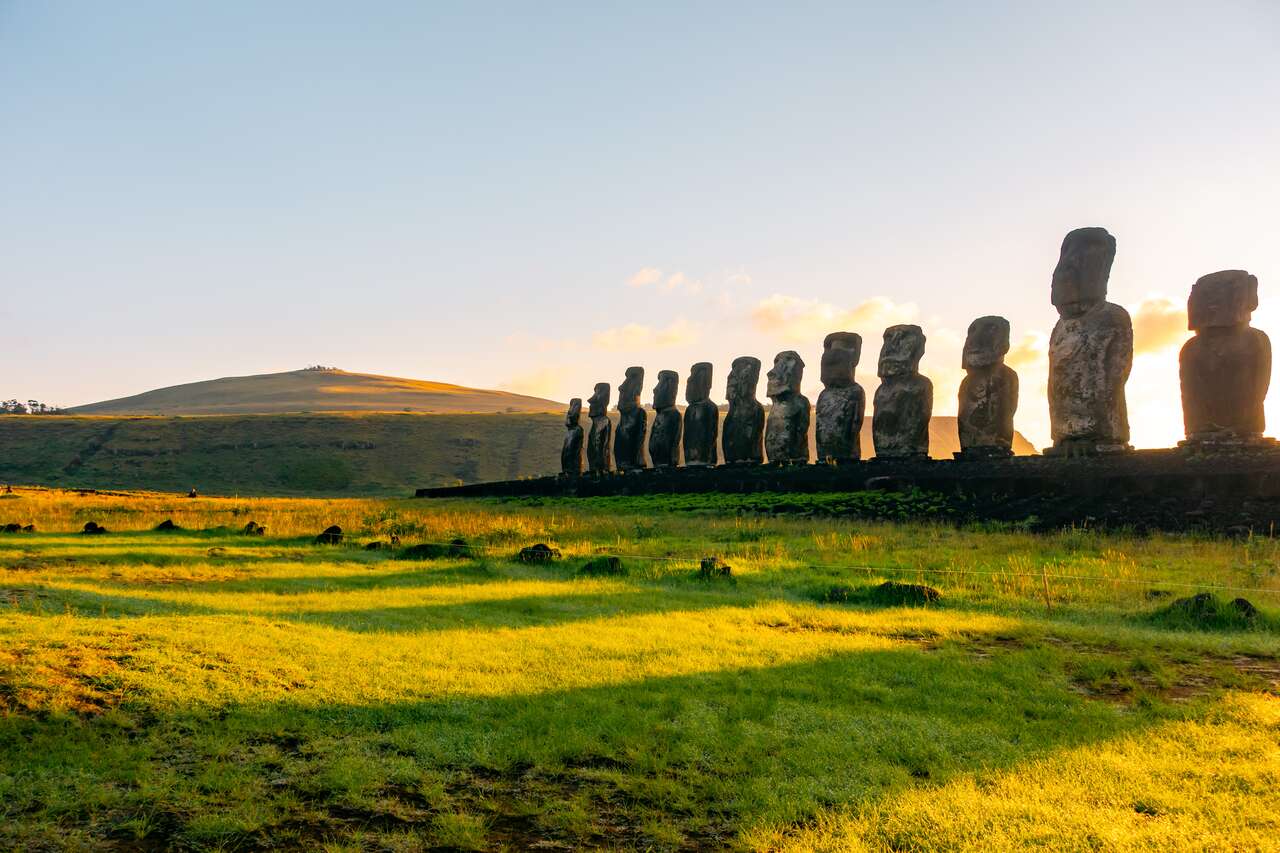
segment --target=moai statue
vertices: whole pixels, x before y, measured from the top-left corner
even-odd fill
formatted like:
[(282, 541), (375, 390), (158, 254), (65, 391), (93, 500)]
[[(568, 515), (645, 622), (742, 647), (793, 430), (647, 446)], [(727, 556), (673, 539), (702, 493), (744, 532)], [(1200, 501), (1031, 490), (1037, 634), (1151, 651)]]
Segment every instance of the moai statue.
[(884, 458), (928, 459), (929, 427), (932, 413), (933, 389), (931, 381), (918, 373), (919, 362), (924, 354), (926, 339), (921, 328), (916, 325), (896, 325), (885, 329), (878, 364), (878, 372), (881, 382), (874, 396), (873, 438), (876, 457)]
[(565, 419), (566, 433), (562, 449), (561, 460), (561, 469), (563, 474), (569, 476), (580, 476), (583, 467), (584, 432), (580, 422), (581, 416), (582, 402), (581, 398), (571, 398)]
[(717, 440), (719, 421), (719, 408), (709, 399), (712, 382), (712, 364), (707, 361), (692, 365), (686, 385), (686, 397), (687, 405), (684, 415), (683, 445), (685, 465), (691, 467), (714, 466), (718, 463)]
[(1105, 301), (1109, 277), (1116, 250), (1115, 238), (1101, 227), (1075, 229), (1066, 235), (1052, 280), (1052, 302), (1060, 316), (1050, 338), (1048, 392), (1053, 447), (1044, 452), (1052, 456), (1079, 456), (1130, 450), (1125, 387), (1132, 366), (1133, 338), (1131, 319), (1123, 308)]
[(1181, 349), (1179, 361), (1186, 445), (1204, 448), (1271, 444), (1261, 436), (1265, 426), (1264, 404), (1271, 372), (1271, 350), (1268, 335), (1250, 326), (1251, 313), (1258, 307), (1257, 278), (1242, 270), (1227, 270), (1203, 276), (1193, 285), (1188, 302), (1188, 327), (1196, 333)]
[(619, 397), (618, 402), (619, 420), (614, 445), (614, 457), (617, 468), (621, 471), (643, 470), (646, 466), (644, 442), (648, 415), (638, 401), (644, 384), (644, 367), (627, 367), (624, 380), (618, 387)]
[(728, 410), (726, 414), (721, 441), (725, 463), (730, 464), (759, 464), (764, 461), (763, 444), (765, 413), (763, 405), (756, 399), (761, 363), (759, 359), (751, 356), (742, 356), (733, 361), (727, 384)]
[(773, 368), (767, 374), (767, 394), (772, 402), (768, 415), (765, 436), (765, 447), (770, 463), (789, 464), (796, 463), (807, 464), (810, 460), (809, 455), (808, 434), (810, 423), (810, 401), (800, 393), (804, 362), (796, 351), (784, 351), (776, 355)]
[(589, 471), (593, 473), (608, 473), (612, 467), (613, 427), (607, 413), (611, 395), (611, 386), (607, 383), (596, 383), (593, 394), (588, 400), (589, 410), (588, 414), (591, 422), (587, 450), (587, 459)]
[(676, 408), (676, 400), (679, 378), (675, 371), (663, 370), (658, 373), (658, 382), (655, 388), (653, 397), (654, 419), (649, 438), (649, 454), (654, 468), (675, 468), (679, 463), (680, 440), (682, 428), (680, 411)]
[(985, 316), (974, 320), (969, 326), (962, 356), (962, 367), (967, 373), (960, 386), (958, 398), (958, 427), (961, 452), (954, 454), (957, 459), (1001, 458), (1011, 456), (1014, 431), (1013, 422), (1018, 402), (1018, 377), (1016, 372), (1003, 363), (1010, 346), (1010, 325), (1007, 319), (997, 316)]
[(861, 459), (860, 435), (865, 413), (865, 392), (854, 380), (855, 369), (860, 359), (862, 340), (859, 334), (848, 332), (833, 332), (825, 338), (823, 355), (821, 361), (821, 380), (824, 386), (816, 404), (816, 441), (818, 461), (838, 463)]

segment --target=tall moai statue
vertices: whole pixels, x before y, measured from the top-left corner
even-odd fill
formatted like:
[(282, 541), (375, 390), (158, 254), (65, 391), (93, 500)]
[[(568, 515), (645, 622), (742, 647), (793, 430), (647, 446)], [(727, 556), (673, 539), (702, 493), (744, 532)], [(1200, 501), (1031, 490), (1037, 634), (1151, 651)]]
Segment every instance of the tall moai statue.
[(767, 374), (767, 394), (772, 402), (768, 415), (765, 434), (765, 449), (770, 463), (787, 464), (807, 464), (810, 460), (808, 437), (810, 422), (810, 401), (800, 393), (804, 362), (796, 351), (783, 351), (776, 355), (773, 368)]
[(725, 417), (721, 441), (724, 458), (727, 464), (759, 464), (764, 461), (763, 442), (765, 419), (765, 408), (756, 398), (761, 362), (757, 357), (743, 356), (733, 360), (727, 384), (728, 410)]
[(1205, 448), (1271, 444), (1261, 436), (1265, 428), (1264, 401), (1268, 390), (1271, 371), (1271, 347), (1267, 334), (1250, 326), (1251, 314), (1258, 307), (1257, 278), (1242, 270), (1227, 270), (1203, 276), (1193, 285), (1188, 301), (1188, 327), (1196, 334), (1184, 344), (1179, 356), (1180, 381), (1187, 445)]
[(815, 433), (818, 461), (838, 463), (861, 459), (860, 435), (865, 414), (865, 392), (855, 381), (855, 370), (860, 358), (862, 340), (860, 335), (850, 332), (835, 332), (826, 336), (821, 364), (821, 378), (824, 388), (817, 399)]
[(1052, 456), (1077, 456), (1130, 450), (1125, 388), (1133, 359), (1133, 334), (1130, 316), (1122, 307), (1105, 301), (1110, 272), (1116, 251), (1116, 239), (1102, 227), (1077, 228), (1066, 235), (1052, 279), (1052, 302), (1060, 316), (1050, 338), (1048, 392), (1053, 447), (1044, 452)]
[(584, 432), (581, 423), (582, 398), (571, 398), (565, 419), (566, 434), (562, 448), (561, 459), (561, 470), (564, 475), (577, 476), (581, 474), (583, 468)]
[(645, 371), (643, 367), (634, 366), (626, 369), (624, 381), (618, 386), (619, 397), (617, 406), (619, 419), (614, 445), (614, 459), (619, 471), (643, 470), (646, 466), (644, 445), (647, 421), (647, 415), (639, 400), (643, 387)]
[(878, 364), (878, 374), (881, 382), (874, 396), (873, 439), (876, 457), (885, 458), (927, 459), (929, 450), (929, 429), (932, 412), (933, 388), (931, 381), (919, 373), (919, 363), (924, 354), (926, 338), (918, 325), (896, 325), (885, 329)]
[(973, 321), (969, 326), (962, 356), (962, 367), (967, 373), (960, 386), (958, 398), (958, 428), (961, 451), (954, 455), (958, 460), (1011, 457), (1014, 431), (1013, 423), (1018, 403), (1018, 375), (1003, 362), (1010, 348), (1010, 325), (1007, 319), (997, 316), (984, 316)]
[(654, 468), (675, 468), (679, 463), (682, 425), (680, 412), (676, 407), (676, 401), (679, 379), (678, 373), (670, 370), (663, 370), (658, 372), (658, 380), (653, 397), (654, 419), (649, 438), (649, 454)]
[(612, 470), (613, 426), (607, 412), (611, 395), (611, 386), (607, 383), (597, 383), (594, 388), (594, 392), (588, 400), (590, 425), (587, 447), (587, 459), (589, 471), (593, 473), (606, 473)]
[(683, 444), (685, 465), (691, 467), (715, 466), (718, 460), (717, 439), (719, 424), (719, 408), (709, 399), (712, 385), (712, 364), (707, 361), (693, 364), (686, 385), (686, 398), (687, 406), (684, 413)]

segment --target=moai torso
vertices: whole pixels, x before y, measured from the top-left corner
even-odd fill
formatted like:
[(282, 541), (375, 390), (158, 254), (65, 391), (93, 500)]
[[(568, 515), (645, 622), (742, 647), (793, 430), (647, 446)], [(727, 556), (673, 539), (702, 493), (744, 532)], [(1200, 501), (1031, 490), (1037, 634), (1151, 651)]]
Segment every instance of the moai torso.
[(679, 462), (682, 423), (680, 413), (675, 404), (679, 376), (673, 371), (659, 371), (658, 384), (654, 390), (654, 420), (649, 437), (649, 455), (654, 468), (675, 468)]
[(614, 458), (618, 469), (622, 471), (641, 470), (646, 467), (644, 442), (648, 416), (639, 401), (644, 379), (644, 369), (640, 367), (630, 367), (622, 384), (618, 386), (619, 396), (618, 405), (619, 419), (614, 444)]
[(1181, 349), (1179, 361), (1185, 432), (1190, 443), (1205, 443), (1259, 440), (1265, 428), (1264, 404), (1271, 373), (1271, 345), (1265, 333), (1249, 325), (1250, 316), (1257, 306), (1257, 278), (1245, 272), (1233, 270), (1204, 276), (1194, 284), (1188, 303), (1189, 327), (1197, 333)]
[(933, 389), (931, 381), (918, 373), (918, 364), (924, 352), (925, 337), (920, 327), (912, 325), (898, 325), (885, 330), (878, 371), (881, 382), (874, 395), (873, 438), (876, 456), (882, 458), (927, 458), (929, 449), (929, 426), (932, 413)]
[(607, 413), (611, 392), (610, 386), (606, 383), (600, 383), (595, 386), (595, 391), (589, 399), (589, 416), (591, 424), (587, 445), (587, 458), (589, 470), (594, 473), (606, 473), (612, 469), (612, 445), (613, 427)]
[(561, 469), (563, 474), (571, 476), (577, 476), (581, 474), (583, 467), (584, 432), (580, 422), (582, 402), (580, 398), (572, 398), (566, 416), (566, 434), (562, 448), (561, 461)]
[(800, 392), (804, 363), (795, 351), (786, 351), (777, 355), (773, 368), (768, 372), (768, 395), (772, 401), (766, 424), (765, 447), (769, 462), (787, 464), (809, 462), (808, 432), (810, 423), (810, 402)]
[(1007, 320), (996, 315), (976, 319), (969, 327), (962, 358), (962, 366), (967, 373), (959, 388), (957, 421), (961, 450), (957, 458), (986, 458), (1012, 455), (1013, 422), (1018, 403), (1018, 378), (1016, 373), (1002, 362), (1010, 347), (1010, 328)]
[(763, 462), (763, 440), (765, 421), (765, 409), (755, 396), (761, 364), (759, 359), (745, 355), (734, 360), (727, 384), (728, 410), (725, 417), (721, 441), (724, 458), (727, 464), (758, 464)]
[(854, 371), (860, 357), (861, 337), (854, 333), (840, 332), (829, 334), (824, 342), (824, 352), (821, 365), (824, 388), (817, 399), (815, 433), (818, 462), (845, 462), (861, 459), (860, 437), (865, 411), (865, 392), (854, 380)]
[(709, 398), (712, 379), (712, 365), (706, 362), (693, 365), (686, 386), (686, 396), (687, 406), (684, 413), (683, 438), (685, 466), (715, 466), (718, 460), (717, 437), (719, 422), (719, 409)]

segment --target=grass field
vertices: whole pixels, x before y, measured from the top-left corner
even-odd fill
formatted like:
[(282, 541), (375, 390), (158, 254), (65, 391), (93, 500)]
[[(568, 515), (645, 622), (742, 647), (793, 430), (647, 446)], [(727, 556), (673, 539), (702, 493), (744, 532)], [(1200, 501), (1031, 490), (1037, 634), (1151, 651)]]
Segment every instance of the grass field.
[[(0, 534), (0, 846), (18, 849), (795, 849), (1278, 849), (1280, 837), (1280, 544), (1271, 539), (1134, 538), (1075, 530), (1053, 535), (753, 514), (722, 495), (668, 509), (631, 499), (540, 502), (211, 499), (20, 490), (0, 499), (0, 522), (34, 523), (34, 533)], [(1199, 622), (1171, 606), (1174, 599), (1214, 587), (1221, 600), (1245, 596), (1262, 612)], [(901, 606), (877, 593), (884, 580), (930, 585), (942, 593), (936, 604)], [(472, 557), (402, 560), (410, 545), (464, 538)], [(560, 548), (564, 559), (540, 565), (516, 562), (516, 551), (538, 541)], [(349, 533), (343, 545), (312, 545), (316, 532), (336, 523)], [(701, 578), (700, 557), (721, 556), (732, 576)], [(621, 555), (621, 574), (589, 574), (600, 554)], [(249, 519), (268, 527), (265, 537), (237, 534)], [(110, 531), (97, 537), (76, 534), (91, 519)], [(401, 549), (365, 550), (397, 534)], [(185, 530), (152, 532), (166, 518)]]

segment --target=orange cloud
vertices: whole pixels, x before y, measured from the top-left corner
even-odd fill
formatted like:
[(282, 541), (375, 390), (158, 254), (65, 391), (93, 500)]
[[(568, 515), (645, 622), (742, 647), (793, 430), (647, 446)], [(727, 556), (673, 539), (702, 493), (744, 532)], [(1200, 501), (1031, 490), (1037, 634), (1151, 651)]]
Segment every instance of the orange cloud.
[(592, 345), (597, 349), (609, 351), (626, 351), (676, 347), (696, 343), (700, 336), (700, 330), (681, 316), (666, 328), (658, 329), (643, 324), (629, 324), (604, 330), (596, 333), (592, 337)]
[(841, 330), (859, 331), (865, 339), (875, 337), (887, 326), (911, 321), (919, 312), (913, 303), (898, 304), (885, 297), (872, 297), (850, 309), (819, 301), (780, 294), (774, 294), (757, 303), (750, 315), (756, 329), (787, 342), (806, 343), (821, 339), (829, 332)]
[(662, 271), (656, 268), (650, 267), (644, 267), (639, 270), (628, 279), (627, 284), (632, 287), (644, 287), (661, 281), (663, 277)]
[(1142, 301), (1133, 313), (1134, 345), (1134, 354), (1154, 353), (1182, 343), (1188, 337), (1186, 309), (1163, 296), (1149, 296)]
[(1024, 335), (1022, 339), (1011, 347), (1006, 357), (1006, 364), (1016, 369), (1037, 368), (1047, 368), (1048, 348), (1048, 340), (1045, 335), (1038, 333), (1029, 333)]

